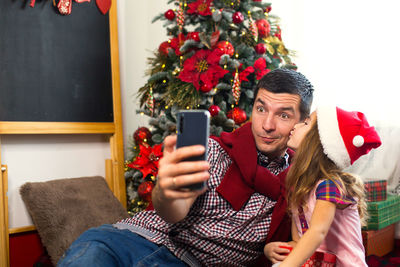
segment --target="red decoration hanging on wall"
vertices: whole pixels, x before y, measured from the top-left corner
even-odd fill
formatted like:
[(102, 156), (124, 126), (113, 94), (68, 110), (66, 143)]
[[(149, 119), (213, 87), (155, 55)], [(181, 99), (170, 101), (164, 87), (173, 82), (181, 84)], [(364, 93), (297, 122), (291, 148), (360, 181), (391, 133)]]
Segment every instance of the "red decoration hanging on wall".
[(72, 0), (59, 0), (57, 7), (60, 13), (60, 14), (65, 15), (69, 15), (71, 13), (72, 7)]
[(106, 14), (110, 8), (111, 6), (111, 0), (96, 0), (96, 3), (100, 11), (104, 14)]
[[(57, 7), (61, 15), (67, 15), (71, 14), (72, 6), (72, 0), (59, 0)], [(112, 0), (96, 0), (96, 4), (102, 14), (106, 14), (109, 10), (110, 9)], [(75, 2), (80, 3), (86, 2), (90, 2), (90, 0), (75, 0)], [(36, 0), (31, 0), (30, 3), (30, 7), (34, 7)], [(53, 0), (53, 4), (55, 5), (55, 0)]]

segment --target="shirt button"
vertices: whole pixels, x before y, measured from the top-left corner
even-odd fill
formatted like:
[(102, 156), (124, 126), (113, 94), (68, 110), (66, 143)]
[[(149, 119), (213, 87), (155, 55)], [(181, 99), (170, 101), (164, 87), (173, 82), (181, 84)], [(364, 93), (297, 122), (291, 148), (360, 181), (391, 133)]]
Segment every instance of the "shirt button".
[(173, 230), (170, 230), (168, 234), (170, 238), (171, 237), (174, 237), (178, 235), (180, 233), (176, 230), (172, 229)]

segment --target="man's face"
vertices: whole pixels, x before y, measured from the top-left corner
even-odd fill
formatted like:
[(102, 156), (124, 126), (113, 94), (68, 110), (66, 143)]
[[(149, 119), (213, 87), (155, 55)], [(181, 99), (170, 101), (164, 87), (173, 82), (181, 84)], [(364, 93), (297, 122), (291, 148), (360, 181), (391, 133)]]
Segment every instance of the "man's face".
[(276, 94), (260, 88), (255, 100), (252, 112), (252, 131), (256, 144), (258, 150), (271, 158), (283, 156), (287, 148), (287, 144), (291, 130), (293, 129), (294, 125), (300, 121), (300, 96), (295, 94), (282, 93)]

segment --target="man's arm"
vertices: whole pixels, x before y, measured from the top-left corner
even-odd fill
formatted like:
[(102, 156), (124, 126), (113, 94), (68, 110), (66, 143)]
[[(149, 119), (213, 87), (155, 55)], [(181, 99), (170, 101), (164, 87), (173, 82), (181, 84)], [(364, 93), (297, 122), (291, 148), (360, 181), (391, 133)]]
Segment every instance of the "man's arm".
[(153, 205), (158, 215), (163, 218), (166, 222), (175, 223), (185, 218), (194, 202), (198, 196), (204, 193), (207, 189), (195, 191), (191, 191), (180, 188), (193, 183), (203, 182), (209, 179), (209, 172), (208, 174), (209, 165), (207, 161), (201, 161), (191, 162), (182, 160), (186, 158), (203, 154), (205, 149), (204, 146), (197, 145), (193, 146), (183, 147), (175, 150), (177, 136), (168, 136), (164, 142), (164, 149), (163, 158), (160, 159), (159, 163), (158, 178), (157, 183), (152, 193), (152, 199)]

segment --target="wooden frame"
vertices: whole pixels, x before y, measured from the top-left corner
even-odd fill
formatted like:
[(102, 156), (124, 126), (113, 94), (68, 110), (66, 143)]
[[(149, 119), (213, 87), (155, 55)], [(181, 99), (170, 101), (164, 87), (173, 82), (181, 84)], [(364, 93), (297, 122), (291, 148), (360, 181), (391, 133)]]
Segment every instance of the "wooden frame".
[[(121, 98), (120, 85), (119, 55), (118, 44), (117, 7), (117, 0), (114, 0), (109, 11), (110, 39), (111, 72), (112, 82), (113, 108), (114, 122), (108, 123), (86, 123), (64, 122), (0, 122), (0, 135), (17, 134), (104, 134), (109, 136), (111, 159), (106, 160), (106, 180), (111, 189), (125, 208), (126, 206), (126, 191), (124, 175), (123, 131), (122, 126)], [(0, 174), (0, 266), (9, 266), (9, 234), (35, 230), (34, 226), (23, 227), (16, 229), (9, 229), (8, 223), (7, 174), (7, 166), (3, 165)], [(0, 164), (1, 162), (1, 152), (0, 154)]]
[[(9, 266), (9, 242), (8, 219), (8, 199), (7, 195), (8, 187), (8, 182), (7, 165), (1, 165), (0, 178), (0, 192), (1, 196), (0, 201), (0, 239), (1, 243), (0, 256), (0, 266)], [(0, 160), (1, 162), (1, 155)]]

